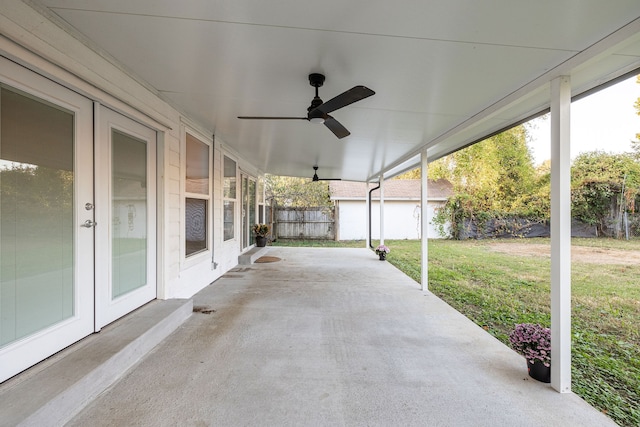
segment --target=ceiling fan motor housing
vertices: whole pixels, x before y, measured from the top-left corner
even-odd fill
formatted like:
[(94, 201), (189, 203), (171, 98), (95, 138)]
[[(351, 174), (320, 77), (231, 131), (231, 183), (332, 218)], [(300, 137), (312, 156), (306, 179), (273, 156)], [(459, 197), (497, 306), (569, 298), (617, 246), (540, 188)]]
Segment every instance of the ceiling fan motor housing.
[(322, 86), (325, 80), (325, 76), (321, 74), (317, 73), (313, 73), (309, 75), (309, 81), (311, 85), (312, 86), (317, 88)]
[(326, 77), (323, 74), (313, 73), (309, 75), (309, 81), (312, 86), (316, 88), (315, 96), (311, 104), (308, 108), (308, 113), (307, 117), (310, 122), (315, 123), (321, 124), (325, 122), (326, 118), (326, 114), (316, 109), (324, 103), (319, 96), (318, 92), (318, 88), (322, 86)]

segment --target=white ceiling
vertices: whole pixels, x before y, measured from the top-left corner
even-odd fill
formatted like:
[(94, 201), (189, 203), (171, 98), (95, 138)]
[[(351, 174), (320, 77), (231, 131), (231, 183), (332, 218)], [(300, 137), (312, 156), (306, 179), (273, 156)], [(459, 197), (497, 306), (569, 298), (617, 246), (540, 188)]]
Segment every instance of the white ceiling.
[[(180, 110), (191, 116), (260, 170), (278, 175), (313, 176), (312, 165), (318, 164), (320, 176), (366, 181), (393, 167), (404, 168), (427, 146), (429, 158), (439, 157), (549, 106), (549, 81), (559, 75), (571, 75), (575, 95), (640, 67), (640, 0), (533, 0), (325, 0), (321, 2), (300, 0), (259, 1), (243, 0), (40, 0), (42, 4), (85, 36), (98, 49), (106, 52)], [(314, 94), (306, 76), (313, 71), (327, 75), (319, 96), (325, 101), (354, 86), (365, 85), (377, 94), (331, 114), (352, 132), (350, 136), (339, 141), (326, 127), (303, 121), (249, 121), (236, 119), (238, 115), (273, 116), (304, 116)]]

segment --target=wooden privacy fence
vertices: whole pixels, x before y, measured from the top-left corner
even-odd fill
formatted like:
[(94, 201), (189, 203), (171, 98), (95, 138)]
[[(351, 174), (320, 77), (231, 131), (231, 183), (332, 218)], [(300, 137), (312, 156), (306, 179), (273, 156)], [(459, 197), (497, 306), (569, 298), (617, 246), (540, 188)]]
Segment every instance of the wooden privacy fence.
[(334, 208), (322, 207), (293, 208), (275, 207), (274, 212), (273, 237), (285, 239), (320, 239), (335, 240), (335, 217)]

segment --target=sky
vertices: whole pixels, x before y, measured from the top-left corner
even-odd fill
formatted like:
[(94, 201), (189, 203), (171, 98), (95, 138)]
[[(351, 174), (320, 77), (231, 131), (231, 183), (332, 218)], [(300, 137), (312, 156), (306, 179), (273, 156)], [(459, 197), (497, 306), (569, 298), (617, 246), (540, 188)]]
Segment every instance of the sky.
[[(624, 81), (600, 91), (573, 103), (571, 109), (571, 159), (575, 158), (579, 153), (597, 150), (613, 153), (632, 152), (631, 142), (640, 131), (640, 119), (633, 105), (640, 96), (640, 87), (635, 76)], [(531, 120), (528, 130), (531, 137), (530, 148), (533, 155), (535, 166), (550, 158), (550, 121), (548, 117)]]

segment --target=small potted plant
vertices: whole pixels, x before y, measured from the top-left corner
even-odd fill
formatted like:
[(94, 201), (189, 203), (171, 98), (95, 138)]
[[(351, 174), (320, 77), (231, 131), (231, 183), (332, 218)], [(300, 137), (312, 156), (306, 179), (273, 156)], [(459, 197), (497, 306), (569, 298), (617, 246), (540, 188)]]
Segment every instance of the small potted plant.
[(551, 334), (550, 329), (537, 324), (525, 323), (516, 325), (509, 338), (512, 348), (517, 352), (524, 356), (527, 361), (529, 376), (535, 379), (546, 383), (550, 383), (551, 347)]
[(265, 224), (256, 224), (251, 228), (256, 238), (256, 247), (262, 247), (266, 246), (267, 241), (267, 237), (269, 233), (270, 229), (269, 225)]
[(375, 249), (376, 254), (379, 256), (379, 260), (383, 261), (386, 260), (386, 256), (390, 251), (389, 247), (385, 245), (381, 244)]

